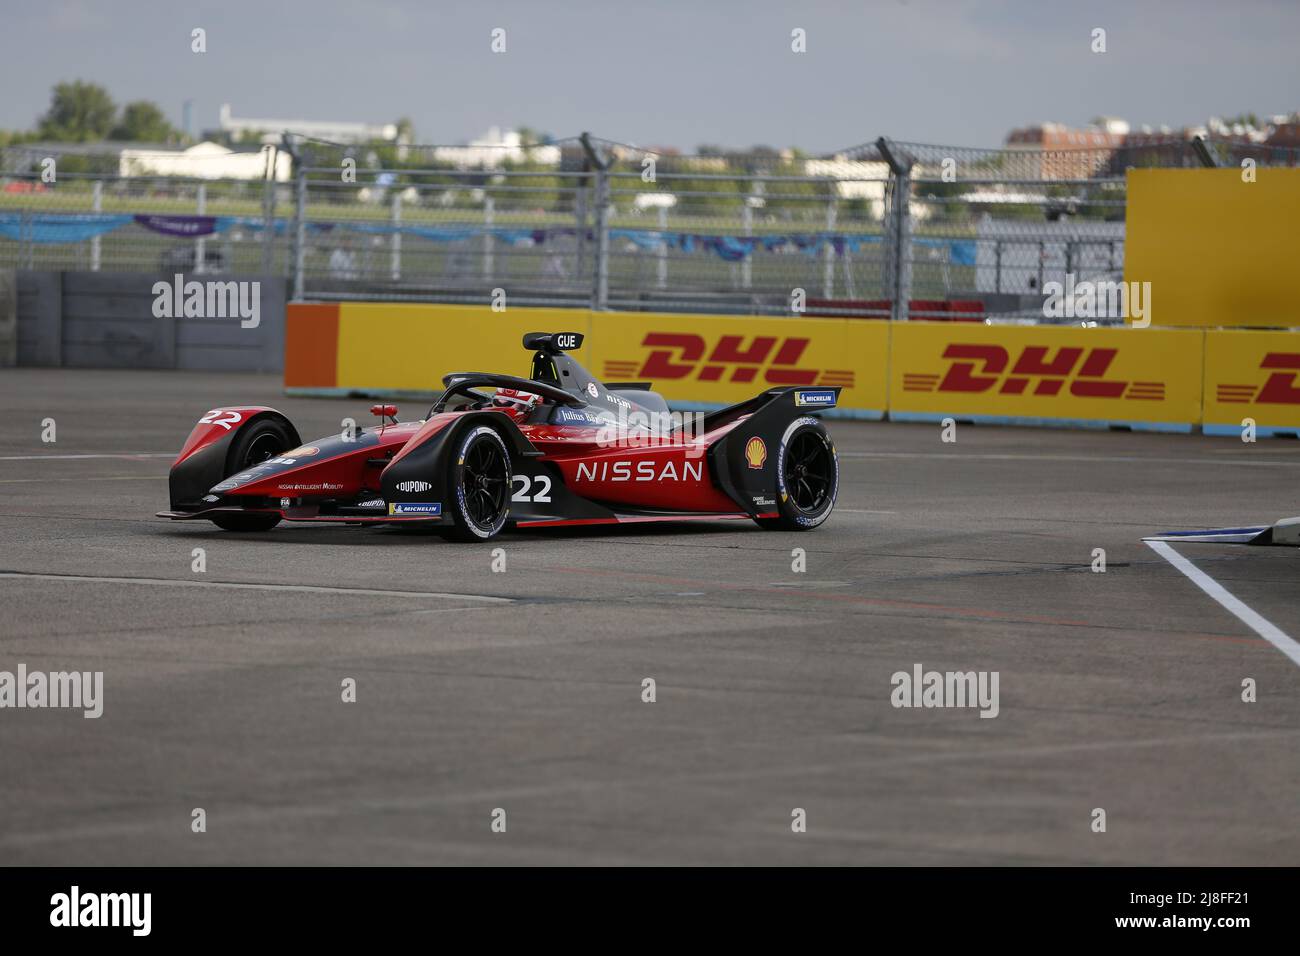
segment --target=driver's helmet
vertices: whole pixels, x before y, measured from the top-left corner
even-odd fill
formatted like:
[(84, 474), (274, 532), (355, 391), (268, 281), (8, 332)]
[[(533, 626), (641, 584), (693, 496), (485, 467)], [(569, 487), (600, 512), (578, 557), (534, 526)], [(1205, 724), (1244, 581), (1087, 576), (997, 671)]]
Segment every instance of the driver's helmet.
[(535, 394), (515, 389), (505, 388), (498, 388), (491, 403), (495, 409), (503, 411), (515, 418), (522, 418), (541, 402), (541, 397)]

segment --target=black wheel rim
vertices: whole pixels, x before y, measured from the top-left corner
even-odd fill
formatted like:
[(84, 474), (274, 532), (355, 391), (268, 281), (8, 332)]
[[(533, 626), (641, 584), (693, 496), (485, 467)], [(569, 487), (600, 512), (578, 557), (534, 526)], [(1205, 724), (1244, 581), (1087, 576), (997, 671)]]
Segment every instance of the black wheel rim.
[(272, 432), (267, 432), (255, 437), (249, 446), (241, 466), (241, 470), (262, 463), (279, 454), (283, 449), (279, 436)]
[(507, 489), (509, 485), (505, 457), (498, 445), (489, 439), (481, 438), (475, 441), (466, 453), (461, 480), (467, 518), (480, 528), (492, 529), (505, 508)]
[(786, 490), (795, 507), (805, 514), (814, 514), (822, 509), (832, 491), (833, 475), (833, 464), (830, 449), (817, 433), (811, 431), (805, 431), (796, 435), (788, 446), (784, 465)]

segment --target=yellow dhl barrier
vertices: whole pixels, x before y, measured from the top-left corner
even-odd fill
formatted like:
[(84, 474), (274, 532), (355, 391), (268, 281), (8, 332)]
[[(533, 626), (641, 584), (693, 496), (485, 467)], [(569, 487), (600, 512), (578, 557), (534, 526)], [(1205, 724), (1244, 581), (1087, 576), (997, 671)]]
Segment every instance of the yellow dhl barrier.
[[(496, 313), (485, 307), (440, 305), (345, 303), (340, 306), (337, 363), (337, 386), (355, 390), (440, 391), (442, 376), (455, 371), (483, 371), (527, 376), (531, 357), (521, 347), (522, 336), (529, 331), (571, 331), (587, 334), (589, 313), (581, 310), (545, 309), (511, 309)], [(575, 356), (584, 363), (590, 360), (589, 347)]]
[(977, 421), (1103, 426), (1189, 431), (1204, 421), (1206, 433), (1238, 434), (1246, 417), (1255, 421), (1258, 435), (1300, 433), (1300, 333), (1185, 329), (1091, 329), (1049, 326), (988, 326), (979, 324), (607, 313), (582, 310), (513, 309), (499, 314), (484, 307), (407, 304), (290, 304), (287, 326), (285, 382), (288, 391), (311, 394), (437, 392), (443, 375), (455, 371), (499, 371), (527, 375), (528, 358), (519, 344), (524, 331), (579, 331), (590, 337), (575, 357), (605, 381), (649, 381), (678, 408), (719, 406), (741, 401), (773, 385), (840, 385), (842, 411), (856, 417), (935, 421), (947, 417)]
[(604, 381), (648, 381), (676, 407), (728, 405), (742, 401), (769, 387), (795, 385), (842, 386), (839, 408), (865, 418), (882, 418), (887, 398), (886, 377), (889, 329), (885, 322), (842, 319), (795, 319), (663, 314), (591, 313), (591, 371)]
[(1124, 278), (1129, 282), (1150, 282), (1149, 317), (1152, 325), (1211, 327), (1300, 327), (1300, 299), (1294, 286), (1295, 265), (1300, 255), (1300, 168), (1259, 168), (1250, 175), (1241, 168), (1222, 169), (1136, 169), (1128, 171)]
[(889, 411), (890, 419), (935, 421), (947, 417), (974, 421), (1108, 426), (1119, 425), (1151, 430), (1188, 431), (1200, 420), (1202, 335), (1199, 330), (1059, 327), (1051, 326), (989, 326), (980, 324), (907, 322), (894, 325), (891, 345)]
[(578, 331), (589, 337), (574, 357), (603, 381), (650, 381), (676, 408), (711, 407), (740, 402), (774, 385), (842, 386), (839, 412), (863, 418), (883, 418), (887, 392), (888, 326), (884, 322), (832, 319), (787, 319), (666, 314), (597, 313), (572, 309), (512, 309), (496, 313), (485, 307), (408, 304), (345, 303), (337, 304), (290, 304), (287, 321), (285, 386), (296, 393), (426, 393), (440, 390), (442, 376), (453, 371), (498, 371), (526, 376), (530, 361), (520, 342), (527, 331)]
[(1300, 332), (1261, 332), (1234, 330), (1211, 330), (1205, 334), (1204, 431), (1208, 434), (1241, 434), (1247, 418), (1255, 423), (1257, 435), (1262, 437), (1281, 433), (1293, 436), (1300, 432)]

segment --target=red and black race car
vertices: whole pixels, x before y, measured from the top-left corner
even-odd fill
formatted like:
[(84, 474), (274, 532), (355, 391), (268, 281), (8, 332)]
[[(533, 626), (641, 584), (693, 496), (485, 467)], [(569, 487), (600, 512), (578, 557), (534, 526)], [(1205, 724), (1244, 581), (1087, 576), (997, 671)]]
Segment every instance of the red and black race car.
[(231, 531), (266, 531), (283, 520), (372, 524), (421, 523), (464, 541), (488, 541), (506, 528), (680, 520), (753, 519), (766, 529), (809, 530), (823, 524), (835, 505), (839, 475), (835, 446), (816, 413), (836, 405), (840, 388), (774, 387), (744, 402), (704, 415), (675, 414), (647, 382), (601, 383), (568, 354), (583, 344), (579, 333), (528, 333), (522, 345), (534, 353), (530, 378), (472, 372), (446, 375), (444, 391), (421, 421), (399, 422), (392, 404), (371, 407), (382, 423), (303, 443), (294, 425), (277, 410), (259, 406), (230, 406), (208, 410), (191, 432), (170, 472), (171, 509), (158, 515), (175, 519), (207, 519)]

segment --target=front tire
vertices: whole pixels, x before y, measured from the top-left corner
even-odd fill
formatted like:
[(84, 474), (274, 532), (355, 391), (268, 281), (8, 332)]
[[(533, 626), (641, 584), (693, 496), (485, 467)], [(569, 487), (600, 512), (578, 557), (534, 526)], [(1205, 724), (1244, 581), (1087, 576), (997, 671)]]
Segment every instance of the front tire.
[(469, 542), (490, 540), (500, 533), (508, 518), (511, 484), (511, 468), (508, 450), (499, 432), (490, 426), (483, 425), (469, 429), (461, 439), (457, 453), (449, 462), (447, 485), (451, 499), (449, 506), (453, 520), (448, 536), (456, 540)]
[[(275, 418), (262, 418), (244, 427), (235, 438), (228, 451), (226, 470), (227, 475), (234, 475), (256, 466), (287, 451), (296, 444), (295, 438), (283, 422)], [(277, 514), (259, 513), (220, 513), (210, 518), (222, 530), (241, 532), (261, 532), (270, 530), (280, 522), (281, 516)]]
[(211, 520), (219, 527), (224, 530), (238, 532), (262, 532), (267, 531), (276, 526), (281, 520), (281, 516), (277, 514), (257, 513), (225, 513), (211, 516)]
[(807, 531), (820, 526), (829, 516), (834, 506), (838, 491), (838, 457), (829, 435), (819, 419), (807, 417), (795, 420), (786, 430), (779, 448), (777, 505), (779, 514), (774, 518), (755, 519), (760, 526), (768, 530)]

